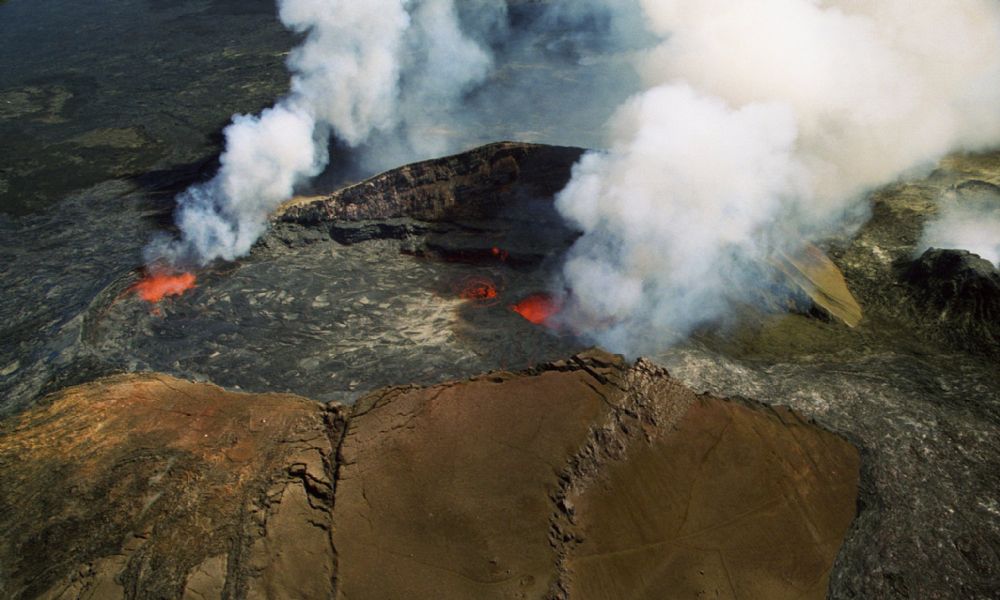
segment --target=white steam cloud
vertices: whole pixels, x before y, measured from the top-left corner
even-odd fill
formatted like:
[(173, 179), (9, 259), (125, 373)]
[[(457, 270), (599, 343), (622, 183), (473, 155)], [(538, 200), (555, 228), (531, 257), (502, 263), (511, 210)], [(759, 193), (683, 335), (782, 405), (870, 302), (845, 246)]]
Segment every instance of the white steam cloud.
[(426, 112), (444, 114), (461, 100), (462, 94), (485, 78), (491, 66), (491, 54), (462, 33), (452, 0), (279, 0), (279, 16), (288, 29), (307, 34), (304, 43), (293, 51), (287, 63), (293, 74), (290, 94), (259, 116), (237, 115), (225, 131), (226, 148), (220, 158), (221, 168), (211, 181), (188, 189), (178, 197), (176, 217), (180, 238), (157, 238), (145, 250), (147, 263), (180, 266), (204, 265), (216, 259), (232, 260), (247, 253), (266, 227), (268, 214), (293, 194), (294, 188), (320, 173), (328, 162), (328, 142), (333, 133), (353, 148), (376, 136), (402, 140), (407, 147), (433, 151), (437, 142), (433, 136), (416, 134)]
[[(864, 215), (866, 190), (927, 167), (951, 150), (981, 148), (1000, 140), (1000, 1), (983, 0), (554, 0), (546, 3), (491, 0), (278, 0), (280, 20), (306, 38), (287, 60), (293, 75), (289, 94), (259, 116), (236, 116), (225, 132), (226, 145), (216, 177), (178, 196), (178, 238), (158, 238), (146, 248), (147, 263), (190, 267), (244, 256), (266, 228), (268, 214), (326, 166), (331, 134), (353, 149), (366, 168), (384, 168), (500, 137), (566, 143), (585, 140), (624, 98), (611, 122), (606, 151), (586, 154), (556, 204), (564, 216), (584, 232), (566, 259), (563, 282), (571, 291), (564, 317), (611, 349), (628, 353), (655, 351), (727, 312), (731, 303), (759, 285), (754, 276), (775, 252), (790, 252)], [(997, 232), (948, 207), (928, 231), (928, 245), (971, 247), (987, 256)], [(634, 56), (635, 75), (620, 66)]]
[(762, 263), (776, 250), (791, 251), (859, 214), (864, 191), (930, 165), (949, 151), (982, 147), (1000, 140), (1000, 2), (983, 0), (641, 0), (649, 28), (663, 40), (638, 65), (647, 89), (621, 107), (612, 123), (612, 143), (608, 152), (587, 154), (576, 167), (572, 181), (556, 200), (561, 213), (585, 232), (571, 251), (564, 270), (565, 285), (572, 290), (568, 317), (613, 350), (633, 353), (658, 350), (727, 310), (727, 299), (756, 284), (743, 266)]
[(1000, 268), (1000, 194), (995, 190), (984, 190), (964, 193), (953, 191), (946, 194), (939, 200), (939, 214), (926, 224), (924, 235), (917, 249), (919, 254), (929, 248), (950, 249), (964, 249), (989, 261)]

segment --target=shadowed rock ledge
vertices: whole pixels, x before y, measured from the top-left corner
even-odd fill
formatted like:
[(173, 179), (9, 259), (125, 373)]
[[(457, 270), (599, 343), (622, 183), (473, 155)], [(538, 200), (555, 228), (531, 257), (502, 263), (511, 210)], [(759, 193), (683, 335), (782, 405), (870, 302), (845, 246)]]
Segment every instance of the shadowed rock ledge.
[(273, 216), (277, 220), (305, 225), (345, 221), (372, 220), (404, 217), (428, 221), (473, 217), (478, 219), (489, 218), (517, 201), (552, 198), (570, 178), (572, 166), (583, 153), (584, 149), (512, 142), (496, 142), (455, 155), (415, 163), (391, 170), (325, 196), (301, 197), (285, 203)]
[(667, 597), (824, 598), (830, 570), (855, 511), (860, 455), (847, 441), (804, 422), (789, 411), (694, 394), (647, 361), (631, 365), (597, 350), (523, 373), (498, 372), (432, 387), (395, 387), (369, 394), (350, 411), (289, 395), (239, 394), (154, 374), (113, 377), (59, 392), (40, 407), (0, 424), (0, 596), (15, 598), (662, 598)]

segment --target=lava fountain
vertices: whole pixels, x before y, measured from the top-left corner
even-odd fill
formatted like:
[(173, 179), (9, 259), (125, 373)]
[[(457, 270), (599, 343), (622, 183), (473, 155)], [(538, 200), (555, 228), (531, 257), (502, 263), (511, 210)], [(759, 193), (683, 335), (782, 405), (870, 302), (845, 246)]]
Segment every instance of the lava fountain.
[(140, 298), (150, 303), (156, 303), (168, 296), (180, 296), (195, 286), (196, 278), (193, 273), (168, 274), (164, 273), (150, 273), (136, 284), (132, 288)]

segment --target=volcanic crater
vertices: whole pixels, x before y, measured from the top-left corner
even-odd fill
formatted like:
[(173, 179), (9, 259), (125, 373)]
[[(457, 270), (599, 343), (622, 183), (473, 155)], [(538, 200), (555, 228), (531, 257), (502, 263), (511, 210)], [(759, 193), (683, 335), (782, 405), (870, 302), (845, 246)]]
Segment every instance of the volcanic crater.
[[(661, 598), (677, 591), (721, 597), (992, 597), (1000, 587), (1000, 520), (994, 492), (1000, 488), (1000, 403), (996, 311), (1000, 297), (997, 269), (960, 252), (936, 249), (914, 258), (919, 232), (942, 190), (1000, 183), (1000, 156), (953, 157), (928, 177), (875, 192), (870, 219), (856, 234), (842, 239), (803, 240), (803, 253), (759, 266), (768, 281), (758, 303), (734, 305), (731, 322), (706, 325), (669, 351), (633, 363), (592, 349), (570, 329), (546, 326), (564, 291), (557, 286), (561, 258), (579, 235), (561, 220), (551, 203), (584, 150), (503, 142), (393, 170), (332, 193), (294, 199), (274, 214), (270, 231), (244, 260), (197, 271), (193, 288), (151, 304), (140, 296), (143, 272), (121, 268), (67, 274), (62, 285), (78, 290), (60, 303), (5, 308), (4, 419), (1, 426), (0, 590), (10, 597), (381, 597)], [(14, 295), (23, 293), (31, 279), (72, 263), (65, 244), (23, 252), (10, 245), (7, 270)], [(57, 223), (71, 242), (92, 217), (72, 212), (2, 225), (14, 238)], [(111, 265), (146, 232), (121, 231), (88, 250)], [(147, 199), (125, 193), (118, 212), (157, 218)]]

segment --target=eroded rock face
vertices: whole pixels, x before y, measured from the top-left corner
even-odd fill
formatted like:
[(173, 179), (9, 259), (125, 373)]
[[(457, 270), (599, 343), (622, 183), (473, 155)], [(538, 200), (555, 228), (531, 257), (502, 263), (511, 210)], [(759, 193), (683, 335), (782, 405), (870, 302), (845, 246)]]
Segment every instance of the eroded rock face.
[(859, 461), (857, 450), (843, 440), (807, 424), (785, 410), (775, 411), (694, 394), (647, 361), (628, 369), (612, 356), (592, 353), (549, 368), (528, 378), (495, 375), (456, 385), (384, 391), (359, 404), (345, 440), (333, 535), (340, 554), (340, 597), (427, 597), (450, 598), (824, 598), (833, 559), (854, 515)]
[[(332, 590), (335, 559), (327, 532), (333, 498), (332, 456), (343, 422), (338, 410), (289, 394), (233, 394), (211, 385), (189, 383), (159, 374), (113, 377), (59, 393), (46, 405), (3, 423), (0, 442), (0, 596), (8, 598), (140, 597), (144, 598), (259, 597), (307, 597)], [(309, 567), (294, 562), (307, 556)]]
[(676, 597), (678, 590), (711, 597), (824, 598), (828, 574), (854, 512), (860, 458), (852, 445), (785, 412), (695, 394), (648, 361), (629, 366), (617, 357), (593, 351), (520, 374), (500, 372), (438, 386), (389, 388), (367, 396), (348, 413), (294, 396), (236, 394), (159, 375), (116, 377), (63, 391), (41, 407), (3, 423), (0, 432), (0, 592), (4, 597), (91, 598), (565, 598)]

